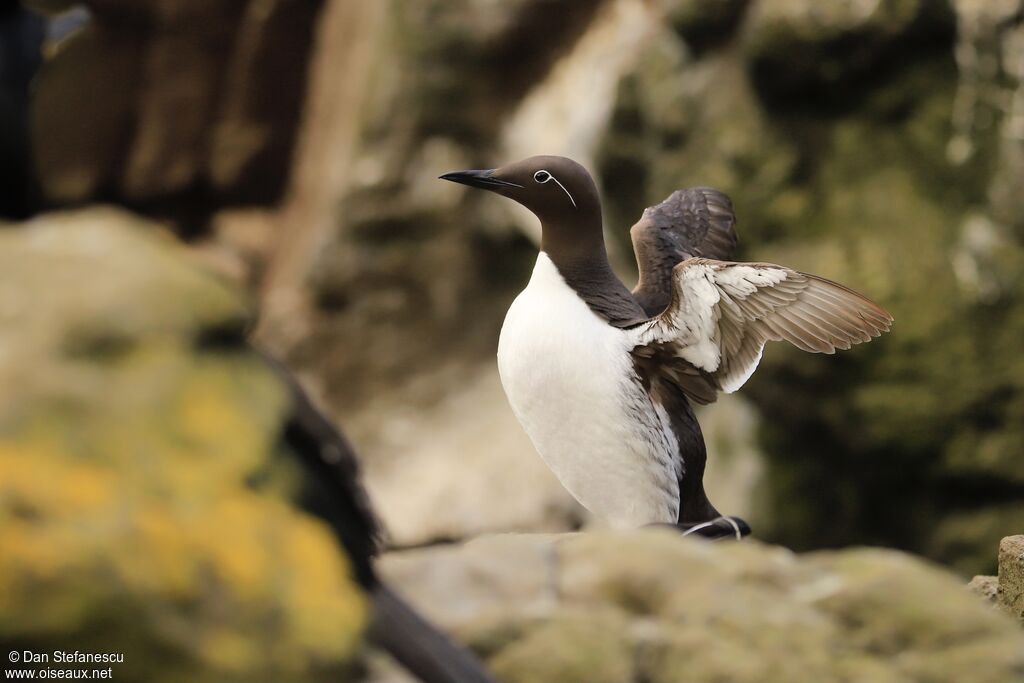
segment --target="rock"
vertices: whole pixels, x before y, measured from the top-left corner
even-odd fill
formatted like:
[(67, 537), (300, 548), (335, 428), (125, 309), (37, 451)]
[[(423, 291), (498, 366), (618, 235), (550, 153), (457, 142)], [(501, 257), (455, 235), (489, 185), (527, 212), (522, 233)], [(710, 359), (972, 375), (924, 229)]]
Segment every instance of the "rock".
[(359, 446), (365, 465), (366, 484), (388, 532), (390, 542), (398, 547), (473, 537), (485, 532), (529, 530), (565, 531), (578, 527), (588, 516), (561, 485), (536, 453), (510, 410), (495, 373), (488, 368), (463, 374), (449, 394), (429, 405), (408, 404), (408, 393), (383, 391), (347, 414), (344, 422), (352, 427), (348, 433)]
[(33, 155), (38, 181), (45, 196), (53, 202), (83, 202), (116, 183), (116, 174), (122, 161), (125, 131), (132, 127), (143, 47), (140, 36), (110, 30), (98, 25), (89, 25), (66, 40), (57, 56), (45, 63), (37, 78), (31, 113)]
[[(672, 32), (664, 32), (649, 45), (633, 73), (621, 81), (611, 126), (603, 141), (598, 166), (612, 225), (618, 226), (610, 235), (628, 253), (628, 226), (637, 220), (644, 206), (656, 204), (680, 187), (706, 185), (720, 188), (732, 195), (744, 241), (755, 243), (779, 231), (805, 211), (809, 201), (805, 190), (792, 182), (801, 161), (800, 154), (764, 110), (741, 63), (729, 52), (714, 52), (695, 62)], [(742, 216), (756, 216), (757, 220), (744, 220)]]
[(504, 618), (511, 610), (524, 618), (549, 612), (557, 607), (559, 599), (558, 587), (553, 581), (551, 570), (559, 558), (551, 542), (561, 537), (557, 535), (509, 534), (479, 537), (463, 544), (429, 547), (423, 550), (397, 551), (384, 555), (379, 569), (399, 590), (408, 591), (429, 614), (441, 619), (444, 624), (457, 625)]
[(952, 575), (910, 556), (892, 551), (861, 549), (798, 556), (786, 550), (753, 542), (714, 545), (658, 529), (633, 532), (542, 536), (520, 535), (485, 537), (468, 544), (391, 553), (381, 558), (381, 571), (424, 611), (470, 641), (507, 683), (557, 681), (614, 681), (780, 683), (806, 679), (824, 683), (866, 680), (897, 683), (983, 681), (990, 683), (1024, 681), (1024, 635), (1007, 616), (984, 607)]
[[(597, 0), (513, 0), (497, 3), (490, 0), (429, 0), (422, 2), (408, 1), (398, 3), (393, 21), (403, 31), (401, 43), (394, 46), (398, 59), (391, 66), (406, 69), (400, 78), (407, 88), (389, 93), (414, 108), (405, 111), (394, 110), (374, 127), (402, 118), (411, 117), (425, 139), (441, 134), (469, 145), (497, 136), (504, 117), (574, 44), (588, 26), (603, 3)], [(404, 140), (405, 144), (418, 144), (418, 140)]]
[(999, 546), (999, 563), (998, 586), (1000, 603), (1016, 618), (1024, 622), (1024, 535), (1004, 537)]
[(1024, 535), (1004, 537), (999, 545), (998, 562), (999, 571), (998, 576), (975, 576), (968, 585), (969, 589), (982, 597), (988, 602), (1024, 623)]
[(180, 217), (181, 206), (191, 202), (190, 211), (208, 215), (214, 208), (231, 203), (273, 204), (283, 191), (305, 90), (308, 55), (320, 2), (257, 1), (195, 2), (95, 0), (88, 5), (94, 14), (87, 27), (60, 43), (42, 69), (33, 106), (33, 144), (38, 182), (51, 203), (79, 203), (99, 197), (135, 204), (148, 203)]
[(634, 679), (633, 651), (630, 642), (621, 636), (629, 627), (628, 619), (616, 610), (592, 610), (575, 613), (570, 609), (528, 629), (523, 635), (504, 647), (490, 659), (489, 664), (496, 676), (505, 681), (555, 681), (567, 683), (617, 683)]
[(4, 552), (0, 554), (0, 641), (42, 653), (59, 649), (124, 653), (124, 663), (113, 665), (113, 678), (150, 681), (286, 679), (308, 681), (347, 675), (359, 644), (367, 608), (329, 528), (295, 508), (286, 495), (294, 478), (281, 436), (287, 392), (242, 339), (248, 316), (243, 297), (192, 263), (183, 249), (155, 225), (111, 208), (43, 215), (27, 224), (0, 233), (0, 450), (0, 522), (4, 529)]
[(987, 602), (1024, 623), (1024, 535), (1004, 537), (999, 545), (998, 562), (998, 576), (975, 576), (968, 585), (968, 589), (983, 598)]
[(694, 52), (699, 54), (728, 40), (743, 14), (748, 4), (748, 0), (674, 0), (667, 4), (667, 19), (669, 24)]
[(787, 94), (809, 87), (834, 88), (862, 77), (899, 52), (937, 34), (952, 35), (953, 17), (944, 3), (930, 0), (894, 0), (886, 2), (863, 2), (856, 0), (845, 0), (824, 5), (808, 0), (781, 0), (768, 3), (755, 3), (744, 31), (742, 49), (757, 84), (763, 92)]

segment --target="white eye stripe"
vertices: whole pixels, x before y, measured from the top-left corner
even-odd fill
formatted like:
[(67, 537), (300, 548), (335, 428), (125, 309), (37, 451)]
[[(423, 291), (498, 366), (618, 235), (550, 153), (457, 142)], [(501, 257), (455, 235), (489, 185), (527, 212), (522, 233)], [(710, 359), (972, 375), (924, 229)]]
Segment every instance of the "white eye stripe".
[(566, 193), (575, 209), (576, 205), (575, 201), (571, 194), (558, 179), (553, 176), (549, 171), (542, 169), (535, 172), (534, 179), (537, 183), (544, 184), (551, 180), (552, 180)]

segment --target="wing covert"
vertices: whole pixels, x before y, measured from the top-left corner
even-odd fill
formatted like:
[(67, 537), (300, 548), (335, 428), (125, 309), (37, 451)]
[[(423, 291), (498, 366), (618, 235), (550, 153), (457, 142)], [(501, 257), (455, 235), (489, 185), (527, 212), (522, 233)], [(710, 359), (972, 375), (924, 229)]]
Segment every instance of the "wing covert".
[[(694, 368), (706, 384), (729, 394), (743, 385), (757, 367), (766, 341), (786, 341), (807, 352), (830, 353), (867, 341), (890, 329), (892, 318), (885, 310), (851, 289), (829, 280), (776, 265), (760, 263), (733, 263), (701, 258), (690, 258), (673, 269), (671, 301), (664, 312), (638, 328), (638, 343), (633, 352), (637, 357), (669, 356)], [(688, 393), (695, 400), (706, 404), (707, 394), (707, 389)]]

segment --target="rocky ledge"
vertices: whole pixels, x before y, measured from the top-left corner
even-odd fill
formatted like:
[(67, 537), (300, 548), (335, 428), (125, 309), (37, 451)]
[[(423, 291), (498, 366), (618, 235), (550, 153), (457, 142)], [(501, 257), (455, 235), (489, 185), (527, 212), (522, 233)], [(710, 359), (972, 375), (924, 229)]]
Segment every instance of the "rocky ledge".
[(556, 681), (560, 683), (685, 682), (774, 683), (812, 682), (935, 683), (1006, 683), (1024, 680), (1024, 635), (1011, 619), (981, 603), (957, 577), (929, 563), (900, 552), (866, 548), (798, 555), (778, 547), (752, 542), (715, 544), (682, 538), (670, 531), (647, 530), (629, 533), (600, 532), (560, 535), (503, 535), (484, 537), (462, 545), (429, 548), (389, 554), (380, 562), (384, 573), (427, 613), (483, 654), (496, 675), (506, 683)]

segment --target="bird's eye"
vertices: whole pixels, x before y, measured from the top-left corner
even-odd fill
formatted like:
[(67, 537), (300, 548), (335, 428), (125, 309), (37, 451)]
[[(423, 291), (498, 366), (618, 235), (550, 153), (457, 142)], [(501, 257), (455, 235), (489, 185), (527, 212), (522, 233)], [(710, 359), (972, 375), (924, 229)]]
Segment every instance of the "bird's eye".
[(550, 173), (545, 170), (538, 170), (534, 175), (534, 180), (538, 183), (542, 184), (548, 182), (551, 178)]

